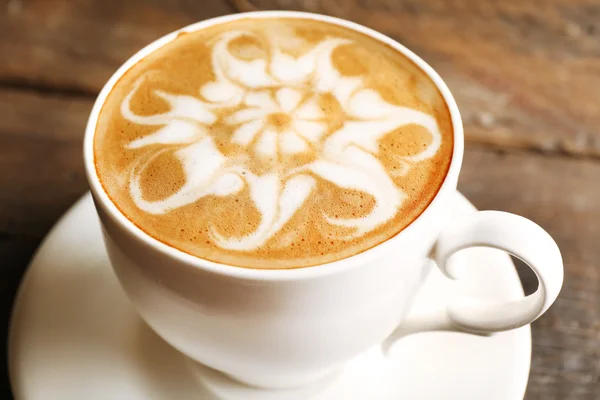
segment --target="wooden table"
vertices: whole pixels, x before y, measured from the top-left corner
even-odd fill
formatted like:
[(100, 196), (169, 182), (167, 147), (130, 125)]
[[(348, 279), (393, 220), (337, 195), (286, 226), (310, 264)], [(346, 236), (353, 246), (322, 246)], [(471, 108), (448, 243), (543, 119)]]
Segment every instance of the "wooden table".
[[(298, 9), (340, 16), (372, 27), (407, 45), (439, 71), (455, 95), (465, 122), (467, 145), (459, 189), (481, 209), (499, 209), (521, 214), (539, 223), (553, 235), (563, 252), (566, 271), (564, 290), (549, 313), (533, 324), (533, 361), (526, 399), (600, 399), (600, 2), (596, 0), (497, 1), (469, 0), (339, 0), (335, 1), (293, 0), (175, 0), (96, 1), (92, 0), (0, 0), (0, 315), (6, 327), (15, 291), (31, 255), (54, 222), (86, 189), (81, 152), (84, 126), (96, 94), (118, 66), (143, 45), (174, 29), (205, 18), (251, 9)], [(535, 278), (523, 268), (522, 278), (527, 291), (534, 290)], [(9, 397), (8, 379), (3, 379), (0, 398)]]

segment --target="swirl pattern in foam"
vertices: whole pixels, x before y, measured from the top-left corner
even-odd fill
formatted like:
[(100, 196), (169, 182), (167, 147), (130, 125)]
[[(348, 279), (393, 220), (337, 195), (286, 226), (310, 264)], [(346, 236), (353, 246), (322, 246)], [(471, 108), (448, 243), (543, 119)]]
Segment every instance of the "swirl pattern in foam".
[(262, 268), (293, 268), (329, 262), (361, 252), (395, 235), (419, 215), (432, 199), (444, 179), (452, 153), (452, 130), (448, 111), (433, 82), (404, 56), (374, 39), (328, 23), (298, 19), (255, 19), (220, 25), (184, 35), (152, 54), (128, 71), (111, 92), (101, 112), (95, 138), (95, 155), (98, 174), (108, 195), (130, 220), (154, 237), (174, 247), (206, 259), (243, 267)]

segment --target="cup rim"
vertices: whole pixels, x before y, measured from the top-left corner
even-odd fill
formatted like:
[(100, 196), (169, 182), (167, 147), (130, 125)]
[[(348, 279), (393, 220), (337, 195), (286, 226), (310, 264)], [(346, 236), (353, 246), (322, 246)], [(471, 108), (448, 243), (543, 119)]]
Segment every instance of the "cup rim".
[[(114, 221), (138, 240), (164, 254), (187, 265), (234, 278), (265, 281), (282, 281), (314, 278), (342, 272), (367, 264), (378, 256), (386, 248), (390, 248), (389, 244), (409, 235), (422, 225), (434, 206), (442, 201), (443, 193), (449, 190), (455, 191), (455, 186), (462, 163), (464, 147), (464, 135), (461, 117), (455, 100), (446, 84), (433, 68), (413, 52), (398, 42), (383, 34), (359, 24), (336, 17), (297, 11), (255, 11), (221, 16), (194, 23), (163, 36), (141, 49), (120, 66), (103, 87), (94, 104), (86, 126), (84, 140), (84, 162), (87, 179), (93, 195), (104, 209)], [(420, 68), (434, 83), (445, 101), (450, 113), (454, 138), (452, 157), (447, 174), (433, 199), (420, 215), (401, 231), (380, 244), (352, 256), (326, 263), (312, 266), (284, 269), (256, 269), (213, 262), (190, 254), (168, 245), (149, 235), (131, 221), (117, 208), (103, 188), (97, 175), (93, 148), (95, 131), (99, 114), (107, 97), (120, 78), (138, 62), (158, 49), (176, 39), (179, 34), (192, 32), (215, 25), (248, 18), (291, 18), (317, 20), (347, 28), (374, 38), (400, 52)]]

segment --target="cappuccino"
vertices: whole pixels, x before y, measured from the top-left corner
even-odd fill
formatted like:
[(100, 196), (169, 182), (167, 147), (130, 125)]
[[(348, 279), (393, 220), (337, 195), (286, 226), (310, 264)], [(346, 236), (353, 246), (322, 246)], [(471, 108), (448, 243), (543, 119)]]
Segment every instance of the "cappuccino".
[(182, 34), (133, 66), (114, 86), (101, 110), (94, 138), (94, 155), (97, 174), (107, 195), (126, 217), (147, 234), (172, 247), (207, 260), (240, 267), (277, 269), (305, 267), (336, 261), (364, 251), (398, 234), (425, 210), (444, 181), (453, 153), (453, 134), (450, 113), (434, 82), (402, 53), (369, 36), (332, 23), (300, 18), (248, 18)]

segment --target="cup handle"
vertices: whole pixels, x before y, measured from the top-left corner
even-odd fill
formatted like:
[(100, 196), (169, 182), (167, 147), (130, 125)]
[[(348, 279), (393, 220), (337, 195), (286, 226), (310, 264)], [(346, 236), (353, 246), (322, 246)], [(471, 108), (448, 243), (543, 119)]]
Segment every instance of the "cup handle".
[(527, 219), (510, 213), (495, 211), (480, 211), (459, 220), (442, 232), (433, 251), (433, 258), (444, 275), (453, 279), (452, 272), (448, 270), (448, 259), (458, 251), (472, 247), (488, 247), (503, 250), (525, 262), (536, 274), (539, 284), (535, 292), (521, 299), (493, 304), (486, 303), (470, 297), (464, 296), (454, 299), (443, 308), (426, 314), (411, 316), (383, 343), (387, 348), (398, 339), (411, 333), (430, 331), (456, 331), (481, 335), (513, 329), (529, 324), (544, 314), (556, 299), (562, 286), (564, 273), (562, 259), (558, 246), (548, 233), (535, 223)]

